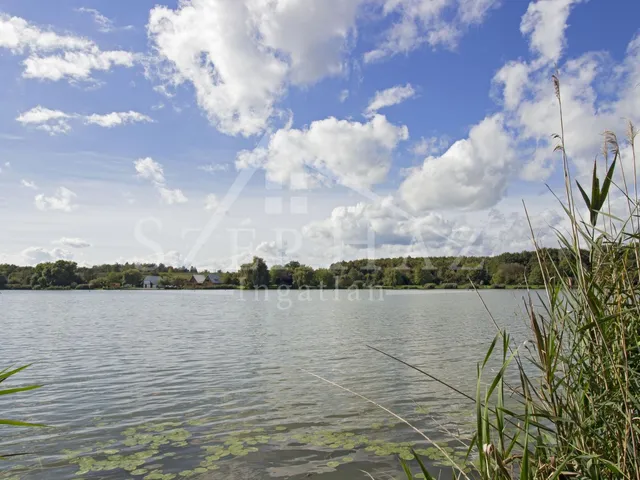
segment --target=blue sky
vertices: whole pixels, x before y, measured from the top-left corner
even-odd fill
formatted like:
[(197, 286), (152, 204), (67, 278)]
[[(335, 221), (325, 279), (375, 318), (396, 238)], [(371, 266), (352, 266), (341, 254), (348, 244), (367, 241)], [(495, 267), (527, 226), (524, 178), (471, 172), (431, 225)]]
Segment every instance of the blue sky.
[(599, 133), (608, 128), (623, 133), (626, 119), (637, 120), (640, 92), (639, 2), (592, 0), (275, 0), (185, 0), (181, 2), (84, 0), (34, 1), (3, 0), (0, 4), (0, 246), (0, 262), (26, 263), (65, 258), (88, 264), (118, 261), (160, 261), (212, 268), (233, 268), (256, 253), (273, 263), (295, 259), (319, 266), (344, 258), (399, 255), (486, 254), (530, 248), (531, 243), (521, 201), (525, 200), (543, 241), (553, 243), (548, 227), (563, 225), (557, 204), (545, 186), (560, 187), (561, 179), (550, 136), (560, 128), (550, 77), (557, 67), (562, 77), (570, 158), (577, 177), (585, 175), (599, 150)]

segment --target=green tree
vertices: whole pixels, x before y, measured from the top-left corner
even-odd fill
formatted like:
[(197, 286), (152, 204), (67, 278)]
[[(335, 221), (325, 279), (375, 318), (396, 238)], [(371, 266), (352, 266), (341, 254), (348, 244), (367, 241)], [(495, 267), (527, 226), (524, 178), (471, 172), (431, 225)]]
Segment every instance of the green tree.
[(347, 275), (350, 284), (352, 284), (357, 281), (361, 281), (365, 278), (359, 268), (352, 268), (348, 271)]
[(125, 271), (122, 275), (122, 280), (123, 284), (128, 285), (135, 287), (140, 287), (142, 283), (143, 279), (143, 275), (139, 270), (135, 269), (130, 269)]
[(539, 263), (535, 262), (537, 263), (532, 264), (527, 275), (527, 281), (529, 285), (538, 286), (544, 285), (544, 281), (543, 276)]
[(77, 263), (63, 260), (59, 260), (53, 263), (49, 262), (40, 264), (35, 267), (31, 280), (31, 286), (39, 286), (43, 288), (54, 286), (60, 287), (71, 286), (72, 283), (76, 283), (81, 280), (76, 272)]
[(221, 275), (221, 283), (224, 285), (239, 285), (237, 274), (233, 273), (226, 272)]
[(300, 267), (296, 268), (293, 274), (293, 283), (294, 287), (298, 288), (305, 287), (310, 287), (315, 285), (315, 278), (313, 269), (309, 267), (305, 266)]
[(107, 274), (106, 277), (108, 285), (109, 286), (115, 285), (118, 284), (122, 284), (123, 277), (122, 273), (121, 273), (117, 271), (112, 271)]
[(273, 266), (270, 270), (270, 285), (281, 286), (285, 285), (287, 286), (291, 286), (293, 281), (292, 274), (291, 270), (287, 267), (279, 266)]
[(503, 264), (499, 266), (497, 271), (492, 278), (493, 284), (518, 285), (522, 285), (525, 283), (524, 279), (525, 267), (518, 263), (509, 263), (507, 264)]
[(316, 285), (322, 286), (324, 288), (330, 288), (328, 289), (334, 288), (335, 284), (335, 275), (331, 270), (327, 269), (317, 269), (314, 273)]
[(247, 288), (261, 288), (269, 286), (270, 277), (268, 267), (262, 258), (254, 256), (252, 264), (243, 264), (240, 270), (241, 284)]
[(90, 288), (95, 289), (106, 288), (104, 287), (108, 286), (108, 282), (106, 277), (99, 277), (90, 281), (89, 284)]
[(427, 269), (423, 267), (414, 268), (412, 278), (414, 285), (418, 285), (422, 286), (428, 283), (434, 283), (436, 278), (432, 271)]
[(8, 283), (8, 279), (4, 275), (0, 275), (0, 289), (4, 289)]
[(383, 279), (383, 285), (387, 287), (393, 287), (405, 284), (404, 283), (404, 276), (401, 271), (394, 267), (388, 267), (384, 270)]

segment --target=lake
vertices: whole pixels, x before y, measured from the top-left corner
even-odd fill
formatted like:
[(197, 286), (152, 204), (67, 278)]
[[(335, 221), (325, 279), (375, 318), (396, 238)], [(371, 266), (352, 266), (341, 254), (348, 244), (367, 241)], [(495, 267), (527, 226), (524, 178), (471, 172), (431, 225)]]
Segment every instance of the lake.
[[(454, 456), (460, 455), (460, 446), (450, 436), (468, 433), (474, 421), (473, 404), (419, 373), (366, 347), (372, 345), (411, 363), (475, 396), (476, 363), (482, 360), (496, 330), (476, 293), (467, 291), (364, 291), (357, 292), (300, 292), (138, 291), (36, 292), (3, 291), (0, 297), (0, 316), (2, 324), (1, 367), (36, 362), (7, 386), (42, 382), (43, 389), (0, 398), (0, 417), (48, 424), (48, 429), (1, 429), (0, 454), (26, 452), (33, 454), (0, 465), (0, 478), (132, 478), (293, 479), (346, 480), (403, 478), (397, 456), (410, 456), (409, 448), (418, 448), (435, 467), (442, 461), (437, 451), (401, 421), (363, 399), (322, 380), (314, 374), (369, 398), (413, 423)], [(527, 338), (522, 291), (482, 291), (482, 296), (499, 325), (507, 326), (517, 339)]]

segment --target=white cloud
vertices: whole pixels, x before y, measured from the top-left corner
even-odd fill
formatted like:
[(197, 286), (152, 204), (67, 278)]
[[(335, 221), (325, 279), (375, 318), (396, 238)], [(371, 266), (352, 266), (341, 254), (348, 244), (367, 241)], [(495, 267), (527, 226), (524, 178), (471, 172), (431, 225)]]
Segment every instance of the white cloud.
[(567, 21), (571, 8), (583, 0), (534, 0), (529, 5), (527, 11), (522, 18), (520, 29), (523, 35), (530, 37), (530, 49), (539, 56), (540, 61), (544, 63), (554, 63), (559, 60), (565, 45), (565, 31), (568, 26)]
[(437, 137), (433, 137), (427, 138), (422, 137), (411, 149), (412, 153), (418, 156), (433, 156), (438, 155), (444, 151), (449, 145), (449, 140), (445, 137)]
[(127, 112), (114, 112), (102, 115), (94, 114), (84, 117), (86, 123), (100, 125), (98, 126), (109, 128), (126, 124), (132, 123), (145, 122), (149, 123), (154, 121), (149, 116), (133, 111)]
[(463, 33), (472, 25), (481, 23), (491, 9), (496, 7), (500, 4), (500, 0), (384, 0), (383, 13), (399, 18), (386, 32), (384, 41), (375, 49), (366, 53), (364, 57), (365, 62), (375, 62), (387, 57), (402, 53), (407, 53), (426, 43), (432, 47), (443, 46), (449, 48), (455, 47)]
[(205, 172), (213, 174), (214, 173), (225, 172), (229, 170), (230, 168), (230, 164), (223, 164), (217, 163), (219, 164), (213, 164), (198, 166), (198, 170), (201, 170)]
[(58, 81), (65, 78), (72, 80), (91, 80), (91, 75), (94, 70), (103, 71), (110, 71), (114, 66), (133, 67), (135, 59), (134, 53), (123, 51), (108, 51), (104, 52), (95, 47), (90, 50), (78, 52), (65, 52), (60, 55), (53, 55), (44, 57), (32, 55), (23, 62), (25, 69), (23, 76), (27, 78), (34, 78), (44, 80)]
[(354, 28), (357, 10), (363, 0), (324, 0), (320, 1), (296, 0), (266, 2), (261, 0), (184, 0), (176, 10), (159, 5), (151, 11), (148, 32), (156, 50), (159, 62), (157, 72), (163, 81), (174, 86), (189, 82), (195, 89), (198, 104), (206, 113), (210, 121), (222, 132), (232, 135), (254, 135), (263, 132), (275, 110), (275, 103), (283, 94), (288, 84), (307, 85), (327, 76), (341, 74), (344, 69), (343, 51)]
[(46, 131), (52, 135), (69, 133), (72, 129), (70, 122), (74, 120), (82, 121), (86, 124), (92, 124), (108, 128), (132, 123), (143, 122), (153, 122), (153, 119), (140, 113), (132, 111), (126, 112), (113, 112), (108, 114), (98, 115), (100, 114), (83, 115), (72, 113), (67, 113), (57, 110), (52, 110), (41, 106), (37, 106), (30, 110), (21, 114), (16, 120), (24, 126), (31, 125), (38, 129)]
[(524, 91), (528, 84), (530, 67), (526, 63), (513, 61), (503, 66), (496, 74), (493, 80), (495, 84), (504, 86), (504, 94), (503, 92), (504, 106), (508, 109), (513, 109), (520, 103)]
[(22, 179), (20, 184), (26, 188), (29, 188), (35, 190), (39, 189), (35, 183), (35, 182)]
[(76, 249), (82, 249), (86, 248), (91, 247), (90, 243), (80, 238), (75, 238), (63, 237), (53, 242), (55, 244), (64, 246)]
[(30, 247), (20, 252), (20, 258), (22, 259), (21, 264), (31, 265), (35, 265), (46, 262), (54, 262), (58, 260), (71, 260), (74, 256), (69, 252), (60, 248), (54, 248), (49, 250), (41, 247)]
[[(626, 59), (616, 65), (608, 54), (601, 52), (589, 52), (577, 58), (569, 59), (559, 67), (563, 108), (566, 146), (570, 161), (576, 166), (578, 175), (587, 174), (592, 167), (593, 159), (601, 150), (602, 132), (609, 130), (620, 133), (625, 131), (627, 118), (638, 124), (640, 105), (637, 86), (640, 82), (640, 36), (636, 36), (628, 45)], [(535, 181), (546, 180), (554, 172), (559, 160), (558, 154), (553, 152), (555, 144), (549, 135), (560, 132), (559, 111), (551, 76), (555, 71), (555, 66), (530, 65), (519, 62), (512, 62), (498, 72), (494, 80), (497, 86), (502, 87), (506, 120), (513, 132), (514, 138), (521, 146), (521, 156), (530, 159), (522, 168), (520, 175), (524, 180)], [(607, 91), (601, 90), (605, 82)]]
[(100, 12), (96, 9), (82, 7), (75, 10), (80, 13), (85, 13), (91, 15), (100, 32), (105, 33), (109, 33), (118, 30), (130, 30), (134, 27), (130, 25), (123, 27), (117, 27), (112, 20), (107, 17)]
[(68, 133), (71, 129), (68, 120), (73, 116), (58, 110), (53, 110), (40, 106), (38, 106), (28, 111), (23, 113), (15, 119), (23, 125), (33, 125), (35, 128), (46, 131), (52, 135)]
[(345, 89), (341, 91), (339, 98), (340, 102), (343, 103), (347, 100), (350, 94), (349, 90)]
[(365, 116), (371, 116), (381, 109), (399, 104), (415, 96), (416, 93), (413, 87), (409, 84), (402, 86), (399, 85), (385, 90), (376, 92), (375, 97), (372, 99), (365, 112)]
[(31, 25), (24, 19), (17, 17), (11, 17), (0, 12), (0, 47), (8, 49), (15, 54), (20, 54), (26, 51), (39, 52), (48, 52), (58, 50), (84, 50), (90, 48), (94, 45), (90, 40), (80, 37), (69, 35), (59, 35), (54, 32), (47, 30), (43, 30), (35, 26)]
[(168, 205), (179, 204), (188, 202), (188, 199), (180, 189), (170, 189), (162, 185), (158, 185), (157, 188), (161, 196), (163, 202)]
[(217, 210), (220, 205), (218, 198), (215, 194), (210, 194), (206, 197), (205, 202), (205, 209), (208, 210)]
[(81, 37), (70, 35), (60, 35), (52, 31), (39, 28), (18, 17), (12, 17), (0, 13), (0, 48), (7, 48), (12, 54), (19, 55), (27, 54), (31, 55), (23, 62), (25, 69), (22, 75), (26, 78), (35, 78), (56, 81), (66, 78), (73, 80), (91, 80), (91, 74), (94, 70), (107, 71), (115, 66), (132, 67), (135, 61), (135, 55), (125, 51), (103, 51), (92, 41)]
[(395, 203), (392, 196), (381, 198), (375, 203), (359, 203), (353, 206), (335, 208), (330, 217), (324, 220), (311, 223), (304, 228), (303, 233), (307, 238), (318, 240), (325, 244), (334, 244), (359, 245), (364, 247), (372, 242), (377, 246), (384, 245), (409, 245), (413, 243), (418, 243), (434, 246), (441, 246), (449, 241), (452, 230), (452, 224), (444, 220), (441, 215), (432, 213), (419, 217), (410, 216), (401, 210)]
[(334, 177), (341, 184), (354, 187), (369, 187), (384, 180), (390, 168), (392, 152), (400, 142), (408, 138), (408, 129), (404, 126), (398, 127), (392, 124), (382, 115), (376, 115), (366, 123), (352, 122), (331, 117), (324, 120), (313, 122), (306, 130), (282, 129), (272, 135), (267, 147), (241, 152), (238, 156), (236, 163), (237, 168), (259, 167), (265, 169), (268, 180), (287, 185), (294, 189), (304, 189), (316, 186), (323, 181), (324, 174)]
[(481, 23), (491, 9), (496, 8), (501, 4), (501, 0), (464, 0), (459, 3), (458, 10), (460, 20), (463, 25), (472, 25)]
[(169, 189), (167, 186), (163, 168), (161, 164), (155, 161), (150, 157), (135, 160), (134, 165), (138, 177), (151, 181), (160, 195), (161, 199), (164, 203), (169, 205), (185, 203), (189, 200), (180, 189)]
[(35, 202), (36, 208), (42, 211), (53, 210), (57, 210), (66, 212), (70, 212), (76, 209), (77, 205), (73, 204), (74, 199), (78, 196), (74, 192), (64, 187), (59, 187), (53, 196), (48, 197), (43, 194), (40, 194), (35, 197)]
[(438, 208), (480, 209), (490, 207), (499, 201), (504, 195), (514, 167), (515, 154), (510, 133), (505, 130), (502, 115), (495, 115), (487, 118), (472, 128), (467, 139), (456, 141), (442, 156), (426, 158), (422, 166), (412, 169), (399, 190), (402, 199), (415, 211), (432, 210)]
[(159, 163), (155, 161), (150, 157), (139, 159), (134, 162), (134, 166), (138, 176), (144, 179), (150, 180), (156, 183), (163, 184), (165, 183), (165, 179), (163, 167)]

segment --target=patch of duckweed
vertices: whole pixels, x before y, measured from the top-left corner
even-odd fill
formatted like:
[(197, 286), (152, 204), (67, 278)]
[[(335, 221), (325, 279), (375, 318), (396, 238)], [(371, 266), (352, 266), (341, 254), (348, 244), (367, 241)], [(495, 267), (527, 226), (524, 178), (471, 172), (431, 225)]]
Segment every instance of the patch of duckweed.
[(122, 455), (118, 454), (110, 455), (103, 459), (97, 458), (102, 455), (97, 455), (96, 457), (84, 456), (70, 459), (70, 463), (78, 465), (77, 476), (84, 475), (91, 472), (109, 471), (114, 470), (121, 469), (129, 471), (134, 471), (146, 463), (151, 458), (158, 453), (157, 450), (147, 450), (127, 455)]
[(172, 480), (176, 478), (176, 474), (172, 474), (170, 473), (166, 474), (161, 471), (156, 471), (150, 473), (144, 477), (144, 480)]
[[(214, 419), (192, 418), (184, 422), (169, 421), (145, 424), (125, 429), (121, 440), (111, 440), (97, 444), (100, 450), (89, 448), (65, 451), (70, 463), (78, 465), (77, 476), (114, 470), (123, 470), (136, 477), (144, 476), (144, 480), (170, 480), (176, 478), (188, 478), (219, 469), (218, 463), (246, 456), (259, 450), (264, 445), (270, 444), (276, 448), (296, 444), (303, 448), (313, 448), (326, 450), (354, 452), (363, 450), (374, 456), (396, 456), (408, 461), (415, 459), (411, 449), (415, 448), (418, 455), (438, 465), (448, 465), (449, 461), (442, 451), (432, 446), (425, 448), (411, 442), (389, 442), (352, 432), (324, 430), (295, 429), (291, 431), (285, 426), (277, 426), (266, 429), (262, 427), (254, 428), (248, 424), (236, 423), (236, 428), (244, 428), (226, 435), (216, 428), (197, 428), (211, 423)], [(189, 447), (199, 445), (203, 452), (192, 466), (178, 473), (163, 473), (166, 466), (160, 463), (164, 458), (170, 458), (176, 455), (175, 449)], [(456, 461), (464, 461), (464, 453), (455, 450), (446, 444), (441, 444), (443, 451)], [(326, 466), (332, 468), (354, 461), (353, 455), (327, 461)], [(388, 421), (370, 426), (374, 431), (383, 428)], [(193, 433), (187, 429), (190, 425), (197, 433), (192, 441)]]

